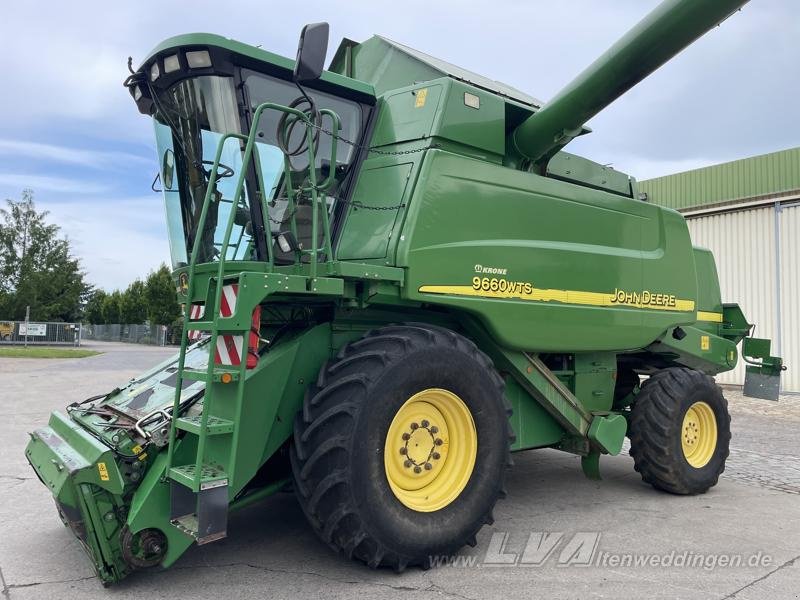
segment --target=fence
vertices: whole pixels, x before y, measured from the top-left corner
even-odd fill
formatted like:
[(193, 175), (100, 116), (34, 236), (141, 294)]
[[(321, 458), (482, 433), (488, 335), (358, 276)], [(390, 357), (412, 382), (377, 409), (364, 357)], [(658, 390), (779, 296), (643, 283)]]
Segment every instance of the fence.
[(84, 340), (112, 341), (163, 346), (180, 344), (180, 329), (156, 325), (152, 326), (148, 324), (83, 324), (81, 336)]
[(70, 345), (79, 346), (81, 338), (81, 325), (77, 323), (34, 322), (14, 321), (0, 321), (0, 344), (7, 345), (19, 345), (23, 344), (34, 345)]

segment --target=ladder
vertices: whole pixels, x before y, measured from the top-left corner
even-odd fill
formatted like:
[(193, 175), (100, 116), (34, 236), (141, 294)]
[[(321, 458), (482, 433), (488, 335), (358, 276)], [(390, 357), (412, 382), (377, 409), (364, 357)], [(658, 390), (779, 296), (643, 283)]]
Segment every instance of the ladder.
[[(228, 273), (226, 264), (237, 208), (245, 201), (244, 186), (247, 165), (255, 158), (263, 223), (270, 223), (263, 175), (255, 142), (261, 113), (267, 109), (291, 113), (306, 124), (310, 179), (309, 187), (292, 190), (289, 158), (284, 155), (284, 169), (292, 232), (296, 234), (293, 202), (300, 193), (309, 192), (312, 203), (312, 248), (300, 252), (309, 255), (311, 282), (316, 276), (319, 252), (326, 252), (329, 261), (331, 256), (330, 230), (326, 205), (320, 206), (320, 193), (333, 185), (334, 169), (323, 183), (317, 185), (313, 139), (313, 123), (304, 112), (289, 107), (265, 102), (256, 108), (248, 136), (229, 132), (219, 140), (197, 227), (187, 271), (188, 279), (184, 307), (184, 326), (178, 359), (176, 389), (171, 415), (164, 479), (170, 483), (170, 522), (201, 545), (226, 537), (229, 499), (245, 483), (236, 478), (237, 452), (239, 448), (238, 424), (242, 419), (247, 373), (248, 340), (252, 326), (252, 314), (258, 303), (238, 301), (223, 315), (222, 306), (226, 291), (241, 283), (242, 272)], [(192, 303), (196, 295), (198, 256), (216, 182), (223, 150), (228, 139), (238, 139), (242, 153), (242, 164), (220, 248), (215, 278), (210, 276), (203, 313), (199, 320), (191, 320)], [(206, 344), (209, 354), (205, 370), (186, 368), (185, 361), (191, 331), (208, 333)], [(184, 380), (205, 382), (201, 415), (181, 415), (181, 394)], [(222, 365), (216, 362), (219, 345), (231, 340), (230, 336), (242, 338), (237, 364)], [(270, 238), (267, 242), (266, 273), (274, 270), (274, 254)], [(321, 113), (328, 115), (333, 123), (334, 139), (340, 128), (340, 121), (335, 113), (322, 108)], [(321, 209), (324, 246), (317, 249), (318, 213)], [(337, 143), (331, 143), (331, 164), (335, 165)], [(238, 249), (242, 236), (233, 246)]]

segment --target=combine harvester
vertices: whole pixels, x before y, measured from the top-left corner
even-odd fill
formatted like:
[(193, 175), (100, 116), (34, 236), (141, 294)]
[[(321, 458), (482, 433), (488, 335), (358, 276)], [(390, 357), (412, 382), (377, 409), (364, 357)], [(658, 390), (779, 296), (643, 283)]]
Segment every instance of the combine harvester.
[(61, 518), (81, 540), (105, 585), (118, 581), (136, 569), (172, 565), (193, 543), (206, 544), (225, 537), (229, 514), (291, 485), (313, 529), (331, 548), (374, 567), (406, 568), (473, 543), (504, 491), (504, 473), (514, 451), (550, 447), (580, 455), (586, 475), (599, 477), (599, 456), (618, 453), (628, 435), (636, 470), (654, 487), (676, 494), (703, 493), (716, 483), (728, 456), (731, 418), (713, 375), (735, 368), (742, 340), (749, 395), (777, 398), (781, 360), (770, 355), (770, 341), (749, 337), (752, 328), (737, 304), (723, 304), (713, 255), (693, 245), (681, 214), (640, 200), (636, 179), (562, 150), (596, 113), (741, 6), (742, 0), (667, 0), (548, 103), (378, 36), (361, 43), (344, 40), (324, 73), (328, 25), (305, 26), (295, 61), (212, 34), (178, 36), (161, 43), (125, 82), (140, 113), (153, 117), (178, 298), (185, 308), (186, 329), (178, 356), (107, 394), (72, 404), (31, 435), (26, 457), (55, 499)]

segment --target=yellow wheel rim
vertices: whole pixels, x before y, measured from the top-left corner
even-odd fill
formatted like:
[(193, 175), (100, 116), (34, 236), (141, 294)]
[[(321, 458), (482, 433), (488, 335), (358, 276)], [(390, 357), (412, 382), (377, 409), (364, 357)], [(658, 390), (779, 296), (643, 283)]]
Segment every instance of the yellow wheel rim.
[(432, 512), (444, 508), (456, 499), (466, 486), (474, 469), (477, 452), (477, 433), (471, 413), (461, 398), (452, 392), (437, 388), (429, 388), (418, 393), (408, 399), (398, 411), (391, 423), (387, 434), (384, 452), (385, 471), (389, 485), (398, 500), (410, 509), (421, 512)]
[(693, 404), (687, 409), (683, 421), (681, 433), (682, 450), (687, 461), (692, 467), (699, 468), (704, 467), (711, 459), (717, 446), (717, 427), (715, 415), (710, 405), (701, 401)]

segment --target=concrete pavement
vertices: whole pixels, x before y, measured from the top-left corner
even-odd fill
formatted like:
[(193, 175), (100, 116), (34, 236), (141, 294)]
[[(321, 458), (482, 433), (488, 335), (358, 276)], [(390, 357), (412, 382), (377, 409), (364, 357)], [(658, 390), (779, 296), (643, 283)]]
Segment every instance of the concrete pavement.
[(91, 343), (104, 354), (90, 358), (57, 360), (0, 359), (0, 446), (3, 452), (0, 473), (0, 580), (6, 599), (45, 598), (219, 598), (354, 598), (476, 599), (489, 598), (649, 598), (770, 599), (797, 598), (800, 593), (800, 458), (797, 450), (800, 396), (785, 396), (779, 404), (741, 398), (739, 392), (729, 391), (734, 433), (729, 465), (718, 486), (703, 496), (679, 497), (659, 493), (642, 483), (628, 455), (602, 458), (603, 482), (588, 481), (581, 473), (578, 458), (551, 450), (515, 454), (515, 465), (508, 477), (509, 498), (497, 505), (494, 524), (481, 530), (476, 548), (467, 548), (457, 557), (442, 557), (449, 565), (426, 571), (411, 569), (402, 574), (371, 570), (334, 554), (311, 533), (292, 494), (284, 492), (231, 516), (228, 539), (190, 550), (171, 570), (138, 573), (109, 590), (100, 587), (78, 542), (59, 521), (51, 497), (28, 467), (23, 451), (29, 431), (45, 423), (49, 412), (76, 400), (111, 389), (169, 356), (173, 350), (134, 345)]

